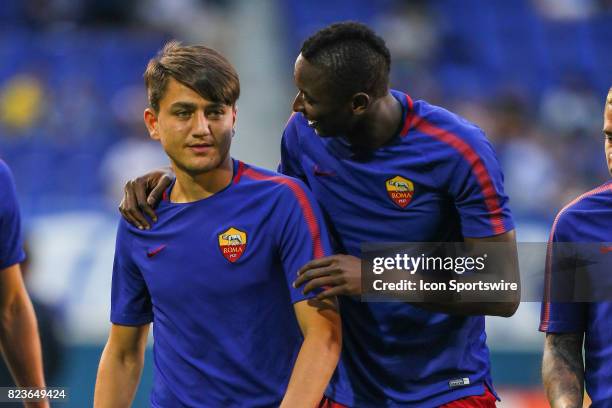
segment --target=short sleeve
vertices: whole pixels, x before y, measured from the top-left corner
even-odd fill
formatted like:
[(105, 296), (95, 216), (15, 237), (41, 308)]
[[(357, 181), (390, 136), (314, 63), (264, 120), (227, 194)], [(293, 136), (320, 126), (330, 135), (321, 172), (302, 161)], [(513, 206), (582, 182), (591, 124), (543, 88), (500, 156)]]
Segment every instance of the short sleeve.
[(117, 235), (112, 278), (111, 307), (111, 323), (130, 326), (142, 325), (153, 321), (152, 305), (149, 292), (143, 277), (140, 271), (133, 261), (131, 248), (133, 237), (128, 229), (127, 222), (122, 219), (119, 224)]
[(446, 141), (456, 152), (455, 159), (447, 179), (449, 180), (448, 187), (460, 217), (463, 237), (478, 238), (499, 235), (514, 229), (514, 225), (508, 204), (508, 200), (503, 187), (503, 173), (493, 148), (481, 130), (475, 127), (464, 132), (466, 137), (448, 135)]
[(572, 229), (567, 215), (561, 213), (555, 221), (548, 244), (545, 271), (544, 296), (541, 308), (541, 316), (539, 330), (548, 333), (568, 333), (585, 331), (588, 311), (588, 303), (581, 302), (557, 301), (566, 298), (570, 298), (573, 291), (574, 283), (570, 280), (574, 279), (575, 274), (576, 256), (573, 245), (567, 245), (571, 238), (568, 230)]
[(303, 171), (300, 159), (299, 150), (299, 141), (297, 131), (297, 117), (298, 113), (293, 113), (289, 119), (284, 129), (281, 141), (281, 160), (278, 168), (278, 172), (301, 180), (306, 183), (306, 177)]
[(297, 273), (300, 268), (313, 259), (324, 257), (332, 254), (328, 232), (326, 227), (322, 220), (321, 210), (305, 185), (297, 179), (288, 179), (288, 188), (283, 197), (282, 215), (276, 219), (280, 221), (279, 247), (281, 260), (292, 302), (295, 303), (316, 296), (319, 292), (309, 292), (305, 297), (302, 293), (303, 287), (293, 288), (292, 284), (297, 277)]
[(4, 162), (0, 160), (0, 270), (21, 262), (25, 259), (25, 254), (23, 248), (23, 240), (21, 230), (21, 218), (18, 205), (14, 180), (9, 168)]

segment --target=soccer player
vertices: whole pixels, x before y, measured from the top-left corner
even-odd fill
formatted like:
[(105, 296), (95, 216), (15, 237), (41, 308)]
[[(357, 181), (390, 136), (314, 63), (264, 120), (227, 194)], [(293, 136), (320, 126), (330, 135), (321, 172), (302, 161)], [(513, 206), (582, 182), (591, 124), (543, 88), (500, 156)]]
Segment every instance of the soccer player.
[[(0, 228), (0, 349), (17, 387), (45, 387), (41, 349), (36, 318), (32, 305), (24, 284), (19, 263), (25, 260), (21, 230), (21, 220), (16, 198), (15, 186), (10, 170), (4, 161), (0, 160)], [(49, 407), (48, 401), (26, 402), (25, 407)]]
[[(567, 408), (582, 407), (585, 388), (592, 401), (592, 407), (612, 407), (612, 331), (611, 327), (612, 305), (611, 301), (587, 302), (570, 302), (565, 299), (554, 299), (551, 290), (552, 280), (559, 279), (559, 265), (574, 265), (571, 254), (577, 250), (560, 250), (556, 248), (568, 245), (563, 243), (597, 243), (601, 248), (600, 255), (608, 273), (612, 263), (612, 180), (578, 197), (560, 211), (555, 219), (550, 236), (546, 273), (546, 298), (542, 305), (540, 330), (546, 332), (542, 370), (544, 387), (551, 406), (555, 408)], [(612, 88), (610, 88), (605, 102), (603, 127), (605, 151), (608, 169), (612, 175)], [(581, 246), (580, 250), (585, 250), (587, 246)], [(585, 355), (583, 363), (583, 343)]]
[[(518, 297), (506, 302), (470, 302), (443, 301), (424, 303), (381, 302), (373, 303), (360, 302), (361, 287), (360, 246), (362, 242), (498, 242), (515, 246), (514, 226), (503, 187), (503, 177), (495, 153), (481, 129), (451, 112), (423, 101), (414, 101), (405, 93), (389, 89), (390, 54), (382, 39), (363, 24), (348, 22), (334, 24), (321, 30), (306, 40), (296, 61), (294, 75), (298, 93), (293, 103), (294, 113), (287, 123), (282, 138), (280, 172), (303, 180), (309, 186), (324, 212), (336, 239), (339, 254), (314, 260), (302, 267), (295, 285), (307, 292), (324, 289), (317, 298), (339, 295), (343, 327), (343, 350), (338, 368), (326, 392), (326, 407), (432, 407), (495, 406), (496, 396), (492, 384), (483, 315), (511, 316), (518, 306)], [(145, 229), (149, 224), (139, 207), (155, 221), (153, 208), (159, 192), (173, 177), (163, 170), (153, 172), (129, 183), (120, 208), (125, 217)], [(518, 270), (512, 268), (509, 280), (518, 281)]]
[(291, 286), (296, 271), (307, 261), (330, 254), (330, 245), (325, 226), (320, 224), (320, 210), (305, 187), (300, 181), (249, 165), (231, 158), (229, 153), (236, 116), (239, 82), (236, 71), (222, 55), (205, 46), (184, 46), (171, 41), (149, 64), (144, 74), (151, 106), (144, 111), (144, 120), (152, 138), (159, 141), (170, 159), (177, 180), (165, 191), (159, 210), (159, 221), (152, 230), (142, 231), (122, 220), (118, 229), (112, 282), (111, 331), (100, 361), (94, 399), (96, 407), (128, 407), (133, 399), (143, 365), (145, 345), (150, 323), (154, 322), (154, 384), (150, 401), (153, 407), (317, 407), (337, 364), (341, 347), (341, 325), (334, 299), (316, 300)]

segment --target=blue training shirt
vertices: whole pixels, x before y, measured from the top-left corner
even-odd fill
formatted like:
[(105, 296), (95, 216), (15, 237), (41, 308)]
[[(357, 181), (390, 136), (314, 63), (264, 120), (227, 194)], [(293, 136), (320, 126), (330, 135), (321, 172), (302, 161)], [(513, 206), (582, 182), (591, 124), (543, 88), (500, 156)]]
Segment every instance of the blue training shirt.
[(279, 405), (284, 395), (296, 357), (303, 340), (291, 304), (313, 297), (315, 293), (305, 296), (291, 285), (301, 267), (310, 260), (331, 254), (326, 228), (320, 221), (320, 210), (301, 181), (234, 160), (234, 178), (229, 186), (208, 198), (189, 203), (173, 203), (168, 200), (170, 187), (158, 209), (158, 220), (150, 230), (139, 230), (121, 219), (118, 230), (112, 286), (111, 322), (122, 325), (141, 325), (154, 322), (154, 381), (151, 400), (152, 407), (274, 407)]
[(21, 220), (17, 200), (14, 180), (11, 171), (4, 161), (0, 160), (0, 270), (4, 269), (21, 262), (25, 259), (21, 230)]
[[(540, 330), (549, 333), (584, 333), (585, 367), (585, 382), (586, 390), (592, 401), (592, 408), (611, 406), (612, 398), (612, 325), (610, 321), (612, 314), (612, 301), (595, 302), (551, 302), (551, 281), (555, 278), (558, 265), (567, 265), (567, 260), (553, 259), (560, 256), (572, 256), (573, 250), (553, 251), (555, 243), (562, 243), (566, 242), (595, 244), (600, 247), (598, 259), (608, 272), (612, 263), (612, 180), (602, 185), (582, 195), (561, 210), (555, 220), (550, 234), (546, 273), (546, 297), (542, 305)], [(583, 246), (576, 249), (586, 249), (589, 247)]]
[[(393, 96), (403, 105), (403, 124), (400, 133), (385, 145), (369, 153), (353, 153), (345, 137), (319, 137), (301, 113), (293, 114), (285, 128), (282, 141), (280, 172), (305, 180), (321, 206), (338, 250), (359, 257), (361, 242), (461, 242), (464, 237), (484, 237), (502, 234), (514, 228), (503, 187), (503, 176), (492, 146), (479, 128), (451, 112), (423, 101), (414, 102), (404, 93), (392, 91)], [(340, 364), (325, 395), (340, 403), (358, 408), (403, 407), (435, 407), (466, 396), (483, 394), (485, 384), (492, 389), (484, 316), (462, 317), (430, 312), (406, 303), (361, 303), (359, 297), (340, 297), (340, 307), (343, 324), (343, 349)]]

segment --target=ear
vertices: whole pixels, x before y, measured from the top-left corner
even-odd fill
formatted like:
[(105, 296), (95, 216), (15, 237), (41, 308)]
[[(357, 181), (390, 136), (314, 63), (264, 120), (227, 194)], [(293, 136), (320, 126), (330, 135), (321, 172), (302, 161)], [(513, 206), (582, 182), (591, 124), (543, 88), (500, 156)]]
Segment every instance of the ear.
[(153, 109), (149, 107), (145, 109), (144, 114), (144, 122), (151, 138), (155, 140), (160, 140), (158, 129), (158, 124), (157, 115)]
[(360, 92), (361, 93), (354, 94), (351, 99), (351, 107), (354, 114), (359, 115), (365, 113), (368, 108), (370, 104), (371, 100), (370, 96), (366, 93)]
[(235, 104), (232, 107), (232, 125), (235, 126), (237, 113), (237, 108)]

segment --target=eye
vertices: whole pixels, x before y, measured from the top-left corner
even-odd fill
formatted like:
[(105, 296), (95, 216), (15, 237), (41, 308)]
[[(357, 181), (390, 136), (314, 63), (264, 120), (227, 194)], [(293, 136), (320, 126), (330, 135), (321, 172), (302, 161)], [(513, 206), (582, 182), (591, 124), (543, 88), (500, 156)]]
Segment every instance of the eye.
[(191, 112), (189, 111), (184, 110), (180, 110), (173, 113), (179, 118), (187, 118), (191, 116)]
[(207, 112), (207, 117), (209, 117), (211, 119), (218, 119), (222, 117), (225, 113), (225, 110), (222, 108), (213, 108), (208, 111)]

